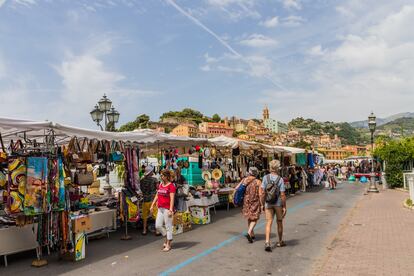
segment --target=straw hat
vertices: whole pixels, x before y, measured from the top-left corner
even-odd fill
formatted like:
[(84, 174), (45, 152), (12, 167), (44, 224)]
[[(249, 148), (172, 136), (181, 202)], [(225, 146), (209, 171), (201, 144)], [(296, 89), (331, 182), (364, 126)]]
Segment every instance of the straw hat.
[(219, 169), (214, 169), (212, 172), (212, 178), (216, 180), (222, 179), (221, 178), (223, 174), (221, 170)]
[(202, 178), (206, 181), (210, 181), (212, 176), (210, 172), (206, 170), (207, 171), (203, 171), (202, 174)]

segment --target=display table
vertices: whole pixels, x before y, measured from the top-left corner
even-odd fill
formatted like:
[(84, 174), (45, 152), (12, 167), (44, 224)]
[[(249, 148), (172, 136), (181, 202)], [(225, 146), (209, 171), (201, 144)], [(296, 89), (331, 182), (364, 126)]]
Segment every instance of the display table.
[(117, 222), (116, 218), (117, 212), (115, 209), (104, 209), (100, 211), (95, 211), (89, 214), (90, 219), (91, 223), (91, 227), (90, 230), (86, 231), (86, 234), (87, 238), (100, 235), (105, 233), (109, 238), (109, 233), (117, 230)]
[[(0, 228), (0, 255), (4, 256), (4, 263), (7, 268), (7, 255), (13, 254), (38, 248), (37, 235), (37, 223), (21, 227), (13, 226), (5, 228)], [(38, 252), (36, 249), (36, 255)]]
[(212, 194), (211, 196), (207, 197), (208, 196), (203, 196), (199, 198), (190, 198), (187, 202), (187, 206), (190, 210), (190, 207), (194, 206), (197, 207), (201, 207), (214, 208), (214, 212), (216, 213), (216, 211), (215, 207), (218, 202), (219, 204), (219, 199), (217, 194)]
[(233, 195), (236, 189), (228, 187), (230, 188), (223, 188), (219, 189), (217, 193), (219, 198), (219, 199), (223, 197), (226, 198), (225, 201), (225, 202), (227, 205), (227, 211), (229, 211), (230, 204), (231, 200), (230, 199), (231, 195)]

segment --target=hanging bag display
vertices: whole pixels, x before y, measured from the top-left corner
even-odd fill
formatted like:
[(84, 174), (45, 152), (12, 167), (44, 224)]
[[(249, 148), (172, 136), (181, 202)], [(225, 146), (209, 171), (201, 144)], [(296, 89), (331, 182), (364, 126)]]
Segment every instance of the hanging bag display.
[(84, 163), (91, 163), (92, 161), (92, 155), (90, 147), (90, 145), (87, 138), (84, 138), (82, 144), (80, 155), (81, 162)]
[(74, 183), (79, 186), (89, 186), (93, 184), (94, 180), (93, 172), (91, 171), (87, 171), (86, 167), (85, 169), (80, 169), (75, 172)]
[(110, 156), (110, 162), (115, 162), (113, 163), (120, 162), (124, 161), (125, 158), (123, 153), (121, 151), (119, 144), (117, 142), (113, 141), (112, 144)]

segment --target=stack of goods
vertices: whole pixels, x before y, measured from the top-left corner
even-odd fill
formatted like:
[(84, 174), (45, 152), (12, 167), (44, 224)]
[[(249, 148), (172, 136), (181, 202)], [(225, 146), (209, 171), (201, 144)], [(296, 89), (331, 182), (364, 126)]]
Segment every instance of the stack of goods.
[(192, 229), (191, 222), (191, 213), (189, 212), (177, 212), (174, 214), (173, 221), (173, 234), (176, 235), (181, 234), (181, 233), (190, 231)]

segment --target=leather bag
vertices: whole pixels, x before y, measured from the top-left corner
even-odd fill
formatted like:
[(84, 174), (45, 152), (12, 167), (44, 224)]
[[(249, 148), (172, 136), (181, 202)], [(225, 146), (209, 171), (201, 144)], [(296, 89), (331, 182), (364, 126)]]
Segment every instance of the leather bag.
[(94, 180), (94, 176), (92, 171), (88, 171), (85, 169), (81, 170), (79, 170), (75, 172), (74, 183), (75, 184), (79, 186), (89, 186), (93, 184)]

